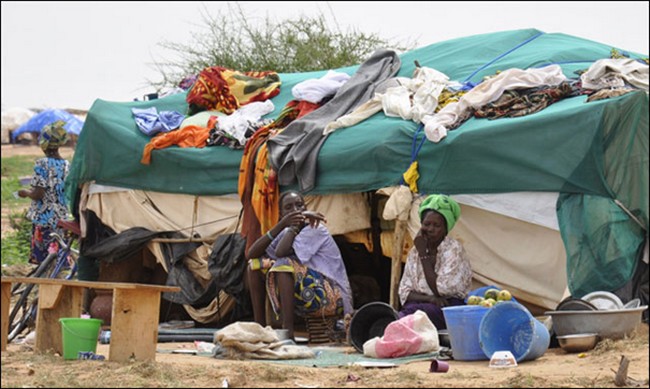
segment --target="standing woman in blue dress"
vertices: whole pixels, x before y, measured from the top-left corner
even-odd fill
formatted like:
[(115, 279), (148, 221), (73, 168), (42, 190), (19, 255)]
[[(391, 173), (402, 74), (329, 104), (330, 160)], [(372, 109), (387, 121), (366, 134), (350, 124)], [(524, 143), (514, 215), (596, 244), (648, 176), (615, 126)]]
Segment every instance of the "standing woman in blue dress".
[(57, 223), (60, 219), (67, 219), (68, 213), (68, 208), (64, 190), (65, 180), (69, 171), (69, 162), (60, 156), (59, 147), (65, 145), (69, 137), (64, 127), (65, 121), (58, 121), (47, 125), (42, 129), (38, 142), (46, 157), (35, 160), (34, 172), (31, 179), (31, 189), (20, 189), (17, 195), (23, 198), (29, 197), (32, 201), (26, 216), (32, 223), (32, 233), (30, 263), (39, 265), (47, 256), (49, 251), (59, 251), (58, 242), (50, 239), (50, 233), (54, 231), (58, 232)]

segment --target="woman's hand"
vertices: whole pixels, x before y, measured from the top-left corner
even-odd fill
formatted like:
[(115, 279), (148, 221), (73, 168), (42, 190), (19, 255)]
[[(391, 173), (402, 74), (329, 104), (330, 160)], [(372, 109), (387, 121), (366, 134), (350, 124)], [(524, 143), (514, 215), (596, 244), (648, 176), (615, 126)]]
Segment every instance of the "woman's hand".
[(448, 304), (447, 300), (443, 297), (435, 296), (431, 296), (431, 298), (430, 302), (440, 307), (446, 307)]
[(325, 216), (322, 213), (313, 211), (294, 211), (287, 214), (281, 219), (280, 223), (283, 229), (290, 226), (295, 226), (301, 229), (307, 221), (313, 228), (317, 226), (322, 222), (326, 222)]
[(426, 236), (423, 235), (421, 230), (419, 230), (414, 239), (414, 244), (418, 252), (419, 256), (423, 257), (427, 255), (427, 246), (428, 244)]
[(320, 222), (326, 223), (326, 220), (324, 215), (319, 212), (311, 211), (303, 211), (302, 214), (308, 221), (311, 227), (316, 227), (318, 226)]
[(278, 224), (281, 224), (282, 229), (287, 228), (285, 227), (295, 226), (299, 228), (303, 227), (305, 223), (305, 217), (301, 211), (293, 211), (288, 213), (282, 218)]
[(20, 189), (17, 193), (19, 197), (23, 198), (28, 197), (29, 197), (29, 191), (25, 189)]

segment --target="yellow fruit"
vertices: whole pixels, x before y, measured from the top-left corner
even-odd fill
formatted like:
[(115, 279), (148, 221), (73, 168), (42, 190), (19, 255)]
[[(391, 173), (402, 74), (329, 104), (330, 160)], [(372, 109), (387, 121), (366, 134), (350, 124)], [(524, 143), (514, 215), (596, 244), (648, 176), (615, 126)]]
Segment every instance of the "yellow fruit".
[(469, 297), (468, 298), (468, 305), (478, 305), (483, 299), (482, 297), (478, 296), (471, 296)]
[(493, 300), (491, 299), (485, 299), (479, 303), (479, 305), (485, 307), (490, 308), (494, 306)]
[(498, 301), (509, 301), (513, 298), (512, 297), (511, 293), (507, 290), (504, 289), (504, 290), (499, 291), (497, 298)]
[(486, 299), (491, 298), (495, 300), (496, 302), (498, 295), (499, 291), (498, 289), (490, 288), (492, 289), (488, 289), (484, 294), (484, 298)]

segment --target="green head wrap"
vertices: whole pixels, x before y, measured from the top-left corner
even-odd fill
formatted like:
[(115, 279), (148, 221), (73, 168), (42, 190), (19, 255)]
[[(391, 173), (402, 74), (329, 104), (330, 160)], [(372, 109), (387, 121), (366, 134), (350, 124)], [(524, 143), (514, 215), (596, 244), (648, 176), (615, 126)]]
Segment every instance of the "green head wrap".
[(65, 121), (60, 120), (55, 122), (45, 125), (41, 131), (38, 142), (40, 147), (44, 151), (50, 148), (57, 148), (65, 145), (68, 140), (68, 134), (64, 127)]
[(444, 195), (435, 195), (430, 195), (423, 200), (419, 208), (419, 215), (421, 220), (425, 210), (433, 210), (441, 214), (445, 218), (447, 225), (447, 233), (449, 233), (454, 226), (459, 217), (461, 212), (459, 204), (454, 200), (448, 196)]

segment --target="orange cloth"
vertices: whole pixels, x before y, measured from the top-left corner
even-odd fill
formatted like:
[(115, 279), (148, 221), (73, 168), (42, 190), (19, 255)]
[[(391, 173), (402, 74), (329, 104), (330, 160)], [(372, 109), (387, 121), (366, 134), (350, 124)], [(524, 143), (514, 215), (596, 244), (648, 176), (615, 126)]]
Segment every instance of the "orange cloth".
[(145, 165), (149, 165), (151, 160), (151, 154), (154, 149), (160, 149), (168, 147), (172, 145), (177, 145), (180, 147), (194, 147), (201, 148), (206, 146), (207, 139), (209, 138), (210, 129), (208, 128), (194, 125), (190, 125), (178, 130), (174, 130), (166, 133), (160, 133), (151, 139), (149, 143), (145, 146), (142, 158), (140, 162)]
[(238, 192), (242, 205), (243, 211), (241, 225), (241, 235), (246, 238), (246, 250), (261, 236), (260, 223), (251, 204), (251, 200), (254, 181), (255, 157), (260, 146), (265, 143), (269, 135), (271, 125), (258, 129), (249, 139), (246, 143), (240, 165), (238, 185)]
[(268, 159), (268, 150), (266, 141), (258, 150), (256, 161), (254, 182), (251, 200), (251, 204), (260, 223), (260, 229), (262, 235), (268, 232), (279, 220), (279, 187), (277, 181), (277, 176)]
[(266, 140), (276, 132), (281, 130), (294, 120), (307, 114), (320, 107), (320, 105), (304, 101), (291, 100), (283, 109), (273, 123), (257, 130), (246, 143), (240, 165), (238, 185), (238, 192), (243, 208), (241, 235), (246, 238), (246, 250), (263, 234), (270, 230), (279, 221), (279, 187), (277, 182), (276, 173), (268, 160), (268, 151), (266, 145)]

